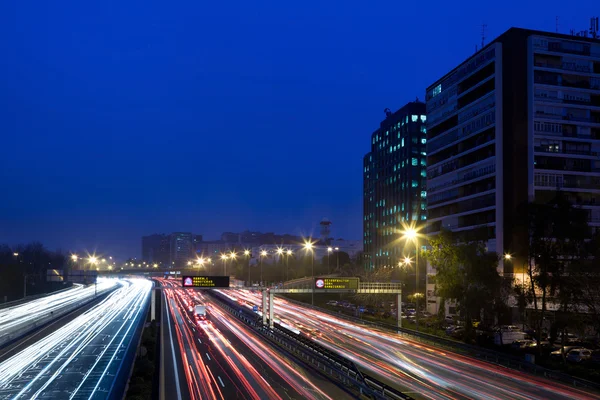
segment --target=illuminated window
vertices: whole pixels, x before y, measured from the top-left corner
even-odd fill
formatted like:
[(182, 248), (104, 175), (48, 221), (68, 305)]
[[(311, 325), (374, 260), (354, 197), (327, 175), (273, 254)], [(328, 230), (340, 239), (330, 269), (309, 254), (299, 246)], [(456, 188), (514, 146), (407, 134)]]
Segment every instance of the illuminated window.
[(412, 182), (412, 187), (414, 188), (418, 187), (418, 181), (414, 180)]
[(404, 138), (402, 138), (401, 141), (401, 147), (404, 147)]
[(423, 125), (421, 127), (421, 131), (422, 133), (426, 133), (427, 131), (426, 127)]
[(418, 164), (418, 159), (416, 158), (412, 158), (412, 166), (417, 166)]
[(411, 116), (412, 122), (417, 122), (419, 117), (418, 115), (413, 115)]
[(421, 160), (420, 165), (422, 166), (426, 166), (426, 159), (424, 158), (422, 159)]
[(434, 88), (432, 93), (432, 97), (434, 97), (440, 94), (442, 90), (442, 88), (441, 83)]
[(426, 115), (421, 115), (420, 118), (423, 123), (427, 122), (426, 121)]
[(405, 119), (405, 122), (408, 123), (409, 121), (408, 117), (409, 119), (408, 114)]
[(427, 177), (427, 174), (425, 169), (422, 169), (421, 172), (421, 176), (425, 178)]
[(424, 139), (421, 139), (421, 143), (424, 144), (426, 144), (427, 139), (426, 138), (422, 138)]
[(421, 191), (421, 197), (424, 198), (426, 197), (426, 191)]

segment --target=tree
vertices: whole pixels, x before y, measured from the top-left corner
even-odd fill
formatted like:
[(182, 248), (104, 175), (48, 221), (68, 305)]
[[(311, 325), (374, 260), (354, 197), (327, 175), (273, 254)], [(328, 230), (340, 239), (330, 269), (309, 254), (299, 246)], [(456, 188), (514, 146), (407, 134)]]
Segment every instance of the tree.
[(441, 297), (444, 301), (451, 300), (456, 302), (460, 313), (465, 322), (465, 338), (471, 339), (473, 335), (472, 328), (472, 319), (479, 318), (488, 321), (497, 319), (498, 312), (504, 304), (504, 289), (506, 285), (498, 272), (498, 255), (487, 251), (483, 242), (477, 241), (462, 243), (449, 231), (444, 231), (437, 236), (430, 238), (431, 249), (427, 255), (429, 261), (436, 270), (435, 282), (437, 295)]
[[(589, 227), (587, 221), (587, 213), (583, 210), (572, 206), (561, 191), (557, 191), (552, 200), (546, 203), (531, 203), (527, 204), (526, 212), (528, 224), (529, 243), (527, 265), (527, 274), (529, 279), (526, 298), (530, 298), (536, 312), (533, 322), (539, 343), (544, 327), (544, 321), (550, 300), (554, 302), (563, 313), (577, 312), (580, 293), (577, 276), (587, 262), (589, 257), (588, 247), (586, 241), (589, 237)], [(562, 321), (561, 326), (564, 335), (568, 326), (568, 322)]]

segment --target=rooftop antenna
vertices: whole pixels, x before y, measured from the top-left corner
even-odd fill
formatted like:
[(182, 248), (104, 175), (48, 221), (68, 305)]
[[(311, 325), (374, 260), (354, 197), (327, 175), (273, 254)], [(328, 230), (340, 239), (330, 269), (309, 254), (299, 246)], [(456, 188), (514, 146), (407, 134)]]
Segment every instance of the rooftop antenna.
[(481, 48), (485, 47), (484, 46), (485, 40), (485, 31), (487, 27), (487, 24), (482, 24), (481, 37)]
[(590, 18), (590, 34), (592, 38), (596, 39), (600, 36), (598, 35), (599, 29), (599, 18), (597, 17), (594, 17)]

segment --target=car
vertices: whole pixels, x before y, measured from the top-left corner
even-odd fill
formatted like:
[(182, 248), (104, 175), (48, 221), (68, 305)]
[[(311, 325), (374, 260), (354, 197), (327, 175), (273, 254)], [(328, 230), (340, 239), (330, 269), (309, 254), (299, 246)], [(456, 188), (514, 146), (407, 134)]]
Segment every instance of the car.
[(445, 316), (445, 321), (448, 322), (453, 323), (454, 321), (454, 316), (448, 315)]
[(338, 301), (334, 300), (331, 300), (329, 301), (325, 304), (332, 306), (336, 306), (338, 305)]
[(566, 358), (568, 362), (576, 363), (580, 363), (591, 359), (592, 351), (589, 349), (581, 348), (577, 348), (569, 351)]
[[(578, 336), (574, 334), (570, 333), (567, 333), (565, 336), (565, 341), (566, 343), (570, 343), (574, 342), (578, 340)], [(559, 344), (563, 343), (562, 342), (562, 332), (559, 332), (554, 342), (554, 343)]]
[[(556, 361), (562, 359), (562, 355), (561, 350), (560, 348), (556, 350), (551, 352), (550, 354), (550, 358)], [(572, 350), (577, 348), (577, 346), (565, 346), (564, 349), (564, 354), (566, 355)]]
[(511, 345), (512, 348), (516, 350), (523, 350), (536, 347), (538, 343), (534, 340), (529, 340), (525, 339), (523, 340), (518, 340), (514, 341)]

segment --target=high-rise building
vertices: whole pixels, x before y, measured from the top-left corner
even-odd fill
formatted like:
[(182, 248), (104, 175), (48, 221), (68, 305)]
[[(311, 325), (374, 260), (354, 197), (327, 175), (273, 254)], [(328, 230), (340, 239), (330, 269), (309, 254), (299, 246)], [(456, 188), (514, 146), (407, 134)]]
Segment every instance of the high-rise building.
[(170, 260), (170, 239), (169, 235), (161, 234), (154, 234), (152, 235), (142, 237), (142, 260), (149, 263), (155, 263), (165, 265), (169, 264)]
[(429, 234), (436, 235), (443, 227), (468, 238), (486, 241), (489, 250), (499, 254), (511, 253), (513, 258), (510, 264), (501, 262), (499, 268), (502, 273), (519, 272), (527, 258), (528, 244), (527, 222), (519, 217), (519, 208), (529, 201), (548, 202), (559, 188), (572, 203), (588, 211), (590, 226), (600, 227), (600, 92), (600, 39), (512, 28), (493, 41), (427, 88), (427, 180)]
[(194, 245), (194, 234), (187, 232), (175, 232), (170, 235), (171, 246), (171, 254), (170, 258), (171, 264), (176, 267), (183, 267), (192, 259), (195, 250)]
[(371, 268), (397, 264), (404, 256), (402, 248), (393, 243), (398, 237), (398, 231), (403, 229), (402, 224), (426, 219), (426, 155), (425, 151), (427, 134), (425, 126), (426, 119), (425, 104), (418, 101), (409, 103), (394, 113), (386, 109), (386, 119), (381, 122), (380, 126), (371, 136), (371, 151), (364, 157), (363, 188), (364, 211), (363, 220), (363, 234), (365, 268)]

